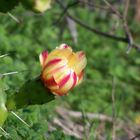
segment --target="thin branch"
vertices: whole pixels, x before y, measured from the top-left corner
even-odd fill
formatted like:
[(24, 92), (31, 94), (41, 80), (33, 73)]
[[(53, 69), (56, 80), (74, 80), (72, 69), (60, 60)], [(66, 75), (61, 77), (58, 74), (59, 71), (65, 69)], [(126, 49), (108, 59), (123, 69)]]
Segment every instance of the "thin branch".
[(133, 38), (128, 25), (127, 20), (128, 11), (130, 2), (130, 0), (126, 0), (124, 13), (123, 18), (123, 22), (124, 20), (123, 24), (125, 31), (127, 37), (129, 41), (128, 44), (128, 49), (126, 53), (128, 54), (132, 48), (133, 46)]
[(110, 4), (107, 0), (103, 0), (105, 3), (112, 11), (114, 13), (121, 19), (123, 19), (123, 17), (117, 9)]
[(9, 12), (8, 13), (8, 14), (12, 19), (18, 23), (20, 23), (20, 20), (13, 15)]
[(64, 132), (65, 133), (69, 135), (74, 136), (79, 139), (82, 139), (82, 136), (81, 135), (77, 133), (72, 130), (67, 126), (66, 125), (62, 119), (55, 118), (53, 122), (55, 124), (62, 128)]
[(103, 10), (108, 11), (109, 11), (111, 10), (107, 7), (105, 7), (91, 3), (87, 1), (81, 0), (78, 1), (81, 3), (83, 3), (88, 5), (89, 6)]
[(73, 7), (78, 5), (79, 3), (79, 1), (75, 1), (75, 2), (68, 4), (67, 7), (65, 7), (63, 11), (60, 15), (59, 18), (52, 24), (54, 25), (58, 24), (67, 12), (69, 9)]
[[(89, 30), (89, 31), (105, 37), (116, 40), (116, 41), (120, 41), (126, 43), (127, 43), (133, 47), (134, 48), (138, 50), (139, 51), (140, 51), (140, 47), (138, 45), (134, 44), (132, 38), (130, 34), (130, 32), (128, 28), (128, 26), (125, 26), (128, 24), (124, 24), (124, 27), (126, 31), (125, 30), (126, 34), (126, 37), (121, 37), (110, 34), (103, 32), (100, 31), (87, 25), (87, 24), (76, 18), (71, 15), (68, 11), (68, 8), (66, 11), (67, 16), (81, 26), (86, 29)], [(62, 9), (66, 9), (66, 6), (60, 1), (62, 0), (56, 0), (58, 4), (59, 4)], [(119, 12), (115, 9), (113, 7), (113, 11), (120, 17), (123, 18)]]
[(116, 113), (115, 109), (116, 111), (115, 106), (115, 80), (113, 76), (112, 83), (112, 126), (113, 124), (112, 128), (113, 126), (112, 131), (112, 140), (115, 140), (116, 138), (116, 125), (115, 127), (116, 123)]
[[(108, 11), (113, 10), (109, 8), (111, 7), (105, 7), (98, 5), (96, 5), (87, 1), (78, 0), (74, 2), (67, 5), (66, 7), (60, 15), (59, 18), (52, 24), (54, 25), (58, 24), (66, 13), (69, 9), (73, 7), (78, 5), (79, 4), (83, 3), (93, 7), (96, 8), (110, 12)], [(114, 13), (114, 12), (113, 11), (113, 13)]]
[(23, 119), (18, 116), (15, 112), (11, 111), (11, 113), (23, 123), (28, 127), (29, 127), (31, 126), (27, 124)]
[(2, 74), (0, 74), (0, 75), (4, 76), (11, 75), (19, 73), (18, 71), (13, 71), (15, 72), (10, 72)]
[(4, 78), (3, 77), (16, 74), (27, 71), (28, 70), (24, 70), (20, 71), (15, 71), (6, 73), (0, 74), (0, 78)]
[[(71, 19), (75, 21), (77, 23), (86, 29), (99, 35), (100, 35), (110, 38), (124, 42), (127, 42), (127, 39), (123, 37), (120, 37), (116, 36), (103, 32), (100, 31), (89, 26), (85, 23), (78, 19), (72, 16), (71, 17), (71, 13), (70, 15), (68, 11), (65, 12), (67, 12), (67, 16)], [(56, 0), (59, 4), (61, 7), (61, 8), (65, 9), (65, 7), (63, 3), (62, 4), (60, 0)]]
[(126, 0), (124, 14), (123, 15), (113, 6), (106, 0), (103, 0), (110, 9), (112, 9), (112, 10), (120, 19), (122, 21), (124, 30), (126, 35), (128, 46), (127, 52), (126, 53), (128, 54), (132, 48), (133, 46), (133, 48), (137, 48), (138, 50), (139, 51), (140, 51), (140, 47), (135, 45), (133, 42), (133, 38), (129, 28), (128, 25), (126, 17), (127, 19), (127, 17), (129, 5), (130, 1), (128, 0)]
[(0, 129), (4, 134), (4, 135), (9, 137), (10, 138), (12, 137), (8, 134), (10, 133), (7, 133), (1, 126)]
[(0, 55), (0, 59), (1, 58), (8, 56), (10, 54), (3, 54), (5, 55)]
[[(82, 112), (69, 110), (62, 108), (61, 109), (60, 107), (56, 109), (56, 111), (58, 114), (62, 114), (68, 116), (70, 116), (76, 118), (82, 118), (83, 116)], [(99, 120), (104, 121), (112, 122), (112, 118), (108, 116), (103, 114), (91, 113), (86, 113), (85, 116), (89, 119), (95, 119)]]
[(125, 8), (123, 16), (124, 20), (125, 19), (127, 18), (128, 12), (130, 1), (131, 0), (126, 0), (125, 4)]
[(139, 136), (140, 138), (140, 134), (137, 134), (137, 135), (130, 139), (130, 140), (134, 140), (138, 138)]
[(113, 39), (119, 41), (121, 41), (127, 43), (128, 42), (127, 38), (117, 36), (103, 32), (100, 31), (89, 26), (85, 23), (74, 17), (70, 15), (67, 16), (83, 27), (88, 30), (102, 36)]
[(16, 74), (20, 72), (16, 71), (13, 71), (15, 72), (11, 72), (0, 74), (0, 78), (2, 78), (6, 76)]

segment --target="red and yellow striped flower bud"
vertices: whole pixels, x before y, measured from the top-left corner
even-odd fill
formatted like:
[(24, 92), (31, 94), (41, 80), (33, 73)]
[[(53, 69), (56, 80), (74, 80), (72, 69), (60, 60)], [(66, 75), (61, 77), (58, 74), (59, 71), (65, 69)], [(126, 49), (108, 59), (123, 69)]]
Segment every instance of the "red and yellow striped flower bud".
[(70, 90), (80, 83), (82, 83), (81, 82), (83, 78), (83, 72), (87, 62), (85, 55), (83, 51), (78, 51), (80, 52), (74, 53), (72, 50), (72, 48), (65, 44), (62, 44), (54, 50), (52, 52), (48, 54), (48, 52), (47, 51), (43, 51), (40, 55), (40, 62), (42, 66), (42, 71), (41, 78), (44, 84), (53, 94), (61, 96), (67, 94), (69, 90)]

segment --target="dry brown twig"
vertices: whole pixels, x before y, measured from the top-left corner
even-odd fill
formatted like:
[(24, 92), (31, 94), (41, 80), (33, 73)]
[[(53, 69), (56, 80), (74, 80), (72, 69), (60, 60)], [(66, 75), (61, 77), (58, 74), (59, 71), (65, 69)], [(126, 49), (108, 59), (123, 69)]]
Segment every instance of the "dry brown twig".
[(113, 76), (112, 83), (112, 140), (116, 140), (116, 115), (115, 102), (115, 79)]
[(127, 23), (126, 17), (127, 17), (128, 10), (129, 4), (129, 0), (127, 0), (125, 8), (125, 10), (123, 17), (122, 14), (110, 4), (107, 0), (103, 0), (106, 4), (112, 11), (112, 13), (116, 14), (120, 19), (121, 20), (123, 21), (123, 25), (126, 36), (124, 37), (117, 36), (115, 35), (104, 32), (103, 32), (92, 27), (81, 21), (80, 19), (76, 18), (73, 16), (68, 12), (68, 9), (77, 4), (79, 4), (78, 1), (74, 2), (75, 3), (67, 6), (63, 5), (65, 4), (60, 0), (56, 0), (56, 1), (64, 11), (63, 13), (65, 13), (68, 17), (81, 26), (86, 29), (92, 32), (97, 34), (98, 35), (103, 36), (108, 38), (113, 39), (117, 41), (123, 42), (128, 44), (128, 48), (127, 53), (129, 53), (132, 47), (133, 48), (134, 48), (138, 50), (139, 52), (140, 50), (140, 46), (134, 43), (133, 44), (133, 39)]
[[(79, 119), (80, 117), (82, 120), (83, 115), (82, 112), (78, 111), (67, 110), (67, 109), (62, 108), (58, 107), (60, 108), (56, 108), (56, 112), (59, 114), (64, 114), (62, 115), (67, 116)], [(107, 115), (95, 113), (86, 113), (85, 116), (89, 119), (93, 119), (101, 121), (105, 121), (112, 122), (112, 117), (107, 116)]]
[[(66, 135), (70, 135), (75, 137), (78, 139), (83, 139), (84, 137), (88, 140), (88, 139), (90, 140), (90, 136), (87, 136), (85, 135), (88, 134), (90, 135), (91, 131), (92, 130), (90, 130), (92, 126), (90, 124), (96, 120), (98, 120), (100, 123), (98, 128), (94, 130), (94, 138), (96, 138), (102, 140), (102, 139), (105, 140), (106, 131), (105, 130), (105, 124), (108, 123), (115, 125), (115, 129), (114, 127), (112, 131), (114, 136), (112, 136), (112, 140), (124, 140), (124, 137), (122, 137), (119, 135), (117, 135), (117, 131), (121, 131), (125, 133), (123, 134), (127, 134), (125, 138), (125, 139), (130, 140), (138, 140), (139, 135), (135, 135), (138, 134), (137, 127), (133, 124), (132, 124), (130, 120), (127, 120), (127, 122), (123, 120), (116, 119), (116, 116), (114, 112), (114, 115), (115, 117), (108, 116), (103, 114), (89, 113), (85, 113), (86, 120), (89, 119), (89, 124), (87, 126), (84, 122), (83, 113), (79, 111), (75, 111), (66, 109), (61, 107), (57, 107), (56, 110), (57, 115), (58, 113), (58, 117), (54, 118), (52, 123), (51, 121), (49, 125), (51, 126), (50, 132), (51, 131), (53, 131), (56, 127), (56, 126), (61, 128)], [(112, 99), (114, 103), (113, 104), (115, 103), (115, 83), (113, 83), (112, 94)], [(95, 123), (91, 124), (94, 125), (94, 124)], [(86, 133), (84, 132), (87, 131)]]
[(59, 118), (60, 119), (56, 118), (53, 120), (53, 123), (57, 125), (63, 129), (64, 133), (69, 134), (67, 135), (75, 136), (77, 138), (82, 139), (82, 134), (81, 134), (78, 132), (76, 132), (69, 128), (68, 123), (67, 125), (66, 121), (63, 120)]
[(109, 8), (110, 6), (110, 10), (111, 8), (112, 10), (119, 18), (122, 22), (124, 31), (125, 31), (126, 37), (128, 42), (128, 46), (127, 53), (129, 53), (132, 47), (139, 47), (137, 46), (133, 43), (133, 38), (131, 33), (127, 22), (127, 18), (129, 6), (130, 0), (126, 0), (125, 4), (124, 13), (123, 15), (114, 7), (106, 0), (103, 0), (106, 4)]

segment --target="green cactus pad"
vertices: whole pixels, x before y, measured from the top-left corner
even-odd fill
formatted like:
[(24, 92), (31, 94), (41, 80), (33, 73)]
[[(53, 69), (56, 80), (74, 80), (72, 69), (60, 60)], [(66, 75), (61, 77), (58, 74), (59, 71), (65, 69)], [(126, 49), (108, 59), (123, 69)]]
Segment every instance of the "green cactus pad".
[(0, 12), (3, 13), (9, 12), (11, 10), (16, 6), (19, 4), (19, 0), (1, 0), (0, 3)]
[(53, 100), (54, 100), (54, 95), (45, 87), (44, 86), (40, 79), (40, 77), (36, 78), (37, 79), (27, 81), (19, 90), (18, 92), (13, 95), (13, 96), (8, 99), (7, 103), (6, 107), (7, 105), (8, 110), (19, 109), (25, 107), (29, 105), (39, 105), (47, 103)]

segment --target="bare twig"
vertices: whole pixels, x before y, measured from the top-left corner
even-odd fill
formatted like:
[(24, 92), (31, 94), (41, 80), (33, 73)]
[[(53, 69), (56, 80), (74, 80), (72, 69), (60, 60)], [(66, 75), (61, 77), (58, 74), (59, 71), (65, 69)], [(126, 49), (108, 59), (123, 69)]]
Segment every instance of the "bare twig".
[(126, 0), (125, 8), (123, 16), (115, 7), (113, 7), (107, 0), (103, 0), (106, 4), (106, 5), (110, 7), (110, 10), (111, 8), (113, 12), (119, 17), (123, 24), (123, 27), (125, 32), (128, 45), (128, 48), (126, 53), (128, 54), (130, 51), (132, 47), (137, 48), (140, 52), (140, 47), (135, 45), (133, 42), (133, 38), (131, 34), (130, 30), (128, 26), (127, 19), (126, 20), (127, 17), (129, 5), (130, 1), (128, 0)]
[(0, 74), (0, 78), (2, 78), (9, 75), (18, 74), (20, 72), (16, 71), (13, 71), (15, 72), (11, 72)]
[[(72, 16), (71, 17), (71, 13), (70, 15), (68, 11), (65, 12), (67, 12), (67, 16), (74, 21), (86, 29), (99, 35), (114, 39), (120, 41), (128, 43), (126, 42), (128, 42), (127, 38), (121, 37), (120, 37), (113, 35), (103, 32), (100, 31), (89, 26), (85, 23), (78, 19)], [(63, 4), (63, 2), (62, 4), (60, 0), (56, 0), (63, 9), (65, 9), (65, 6)]]
[(140, 134), (137, 134), (137, 135), (130, 139), (131, 140), (136, 140), (139, 136), (140, 138)]
[(18, 116), (15, 112), (11, 111), (11, 115), (12, 114), (24, 124), (28, 127), (30, 127), (22, 118)]
[(114, 13), (121, 19), (123, 19), (123, 17), (117, 9), (110, 4), (107, 0), (103, 0), (105, 3), (112, 11)]
[(20, 23), (20, 20), (14, 16), (14, 15), (9, 12), (8, 13), (8, 14), (12, 19), (18, 23)]
[(124, 20), (125, 19), (127, 18), (128, 12), (130, 1), (131, 0), (126, 0), (125, 4), (125, 8), (123, 16)]
[[(60, 107), (56, 109), (56, 111), (59, 115), (61, 111), (61, 114), (63, 111), (63, 115), (64, 113), (67, 117), (67, 115), (75, 118), (82, 118), (83, 116), (82, 112), (69, 110), (62, 108), (60, 108)], [(103, 114), (91, 113), (87, 113), (85, 114), (87, 118), (92, 119), (94, 119), (104, 121), (112, 122), (112, 118), (108, 116)]]
[(127, 19), (128, 12), (130, 0), (126, 0), (124, 13), (123, 18), (123, 22), (124, 20), (123, 24), (125, 31), (127, 37), (129, 42), (128, 43), (128, 49), (126, 53), (128, 54), (132, 48), (133, 47), (134, 47), (133, 43), (133, 39), (132, 35), (128, 26)]
[[(84, 117), (83, 119), (83, 114), (82, 112), (69, 110), (61, 107), (56, 108), (56, 112), (58, 113), (58, 117), (54, 119), (52, 123), (51, 124), (55, 129), (56, 127), (54, 126), (59, 126), (63, 130), (65, 134), (71, 135), (77, 138), (79, 137), (77, 136), (81, 136), (82, 140), (85, 136), (85, 139), (90, 139), (90, 135), (91, 129), (93, 125), (95, 120), (99, 120), (100, 122), (100, 123), (99, 127), (95, 130), (94, 131), (95, 135), (91, 138), (95, 137), (93, 138), (97, 139), (104, 140), (106, 133), (105, 128), (105, 124), (108, 123), (108, 122), (113, 124), (114, 125), (113, 128), (112, 132), (113, 132), (112, 140), (121, 140), (121, 137), (117, 136), (116, 133), (117, 129), (118, 130), (123, 132), (128, 135), (125, 138), (128, 140), (138, 140), (138, 138), (140, 135), (134, 135), (138, 133), (135, 125), (131, 123), (130, 119), (126, 122), (122, 120), (116, 118), (115, 105), (115, 82), (113, 78), (112, 85), (112, 101), (114, 105), (112, 106), (113, 112), (112, 117), (107, 116), (103, 114), (89, 113), (84, 113)], [(85, 123), (82, 121), (85, 121), (85, 118), (90, 121), (87, 121), (86, 125), (85, 127)], [(122, 140), (124, 140), (123, 137)], [(104, 117), (99, 117), (102, 116)], [(131, 138), (133, 139), (130, 139)]]
[(73, 7), (78, 5), (79, 3), (79, 1), (75, 1), (75, 2), (69, 4), (64, 8), (62, 13), (61, 13), (59, 17), (53, 24), (54, 25), (58, 24), (66, 13), (67, 13), (68, 10)]
[(8, 56), (10, 54), (3, 54), (5, 55), (0, 55), (0, 59), (1, 58)]
[(80, 3), (83, 3), (88, 5), (89, 6), (103, 10), (108, 11), (109, 11), (111, 10), (107, 7), (102, 6), (94, 4), (90, 2), (82, 0), (79, 0)]
[(1, 126), (0, 129), (4, 134), (6, 136), (9, 138), (10, 138), (12, 137), (8, 134), (10, 133), (7, 133)]
[[(124, 27), (126, 35), (126, 37), (121, 37), (114, 35), (108, 33), (102, 32), (96, 29), (91, 27), (77, 18), (73, 17), (68, 11), (67, 9), (66, 11), (65, 11), (68, 17), (84, 28), (90, 31), (91, 32), (92, 32), (105, 37), (116, 40), (116, 41), (120, 41), (126, 43), (130, 44), (128, 45), (138, 50), (139, 52), (140, 50), (140, 46), (137, 45), (133, 43), (133, 40), (127, 24), (126, 23), (125, 21), (124, 24), (125, 22)], [(112, 7), (110, 4), (107, 5), (111, 6), (110, 9), (111, 7), (113, 11), (123, 20), (123, 16), (121, 16), (121, 15), (117, 10), (113, 8)], [(66, 6), (60, 1), (62, 0), (56, 0), (58, 4), (59, 4), (61, 8), (66, 9)], [(106, 2), (107, 4), (108, 2), (106, 0), (105, 0)]]
[(0, 78), (4, 78), (3, 77), (16, 74), (27, 71), (28, 70), (24, 70), (20, 71), (15, 71), (6, 73), (0, 74)]
[(66, 126), (65, 122), (61, 119), (55, 118), (53, 122), (55, 124), (62, 128), (64, 132), (65, 133), (69, 135), (75, 136), (77, 138), (82, 139), (82, 133), (81, 135), (77, 133), (72, 130), (67, 126)]
[(115, 106), (115, 80), (113, 76), (112, 83), (112, 126), (113, 124), (112, 128), (113, 126), (112, 133), (112, 140), (115, 140), (116, 138), (116, 113), (115, 109), (116, 111)]

